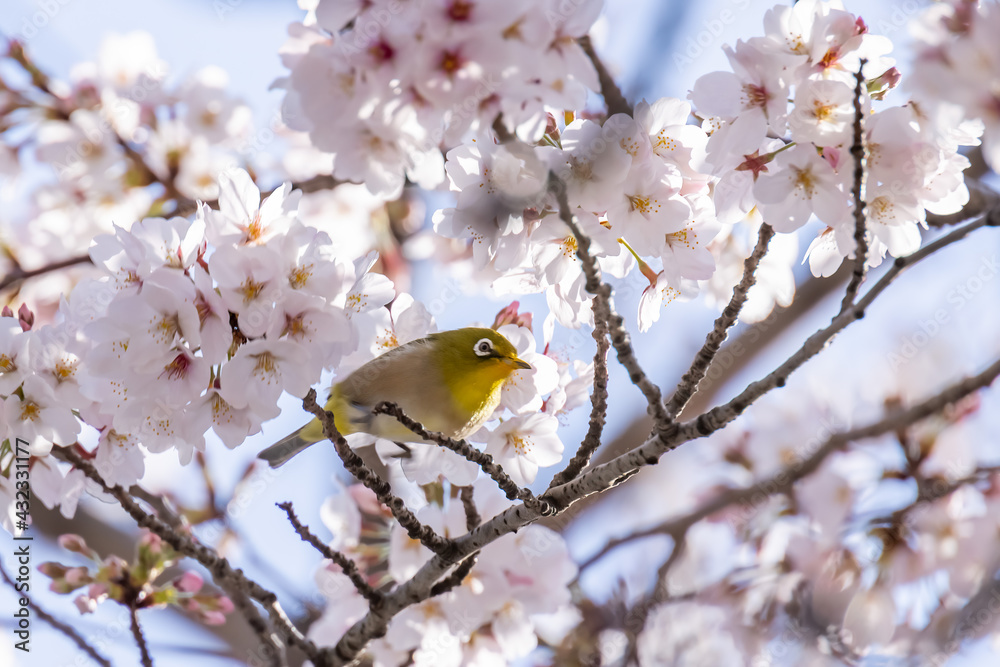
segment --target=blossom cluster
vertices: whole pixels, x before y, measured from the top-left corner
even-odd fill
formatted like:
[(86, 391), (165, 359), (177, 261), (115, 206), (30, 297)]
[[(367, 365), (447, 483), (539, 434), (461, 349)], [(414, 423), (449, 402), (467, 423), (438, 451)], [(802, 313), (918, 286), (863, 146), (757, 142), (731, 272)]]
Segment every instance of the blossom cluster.
[[(682, 555), (675, 561), (664, 584), (672, 600), (654, 607), (636, 644), (642, 667), (664, 664), (834, 664), (833, 658), (864, 657), (898, 659), (918, 655), (941, 663), (962, 642), (995, 635), (1000, 626), (995, 614), (964, 615), (957, 612), (981, 591), (992, 589), (992, 559), (1000, 545), (1000, 481), (989, 446), (990, 416), (998, 398), (995, 390), (982, 397), (970, 397), (943, 413), (887, 437), (852, 443), (825, 457), (815, 470), (784, 490), (780, 481), (695, 523), (686, 533)], [(815, 383), (798, 383), (794, 393), (762, 399), (753, 413), (742, 416), (727, 429), (709, 437), (700, 451), (674, 461), (673, 470), (658, 468), (639, 494), (670, 489), (664, 503), (645, 508), (633, 521), (642, 526), (675, 520), (730, 490), (773, 479), (793, 479), (834, 433), (847, 431), (864, 407)], [(601, 635), (610, 644), (617, 632), (612, 626)], [(905, 404), (905, 395), (889, 398)], [(785, 644), (776, 649), (775, 637)]]
[[(814, 275), (829, 275), (855, 250), (854, 233), (854, 139), (856, 119), (860, 114), (863, 131), (862, 146), (867, 156), (862, 198), (866, 207), (871, 265), (877, 265), (887, 253), (898, 256), (914, 251), (920, 243), (919, 225), (925, 223), (926, 213), (954, 213), (969, 199), (962, 172), (970, 163), (957, 149), (978, 143), (975, 123), (958, 124), (955, 115), (933, 114), (912, 102), (901, 107), (873, 108), (902, 76), (887, 56), (892, 44), (886, 37), (871, 34), (862, 19), (845, 10), (839, 1), (810, 0), (768, 10), (764, 20), (765, 34), (725, 49), (733, 71), (709, 73), (697, 80), (690, 96), (703, 125), (712, 134), (706, 146), (706, 160), (718, 181), (713, 197), (720, 222), (739, 220), (756, 205), (764, 220), (779, 232), (794, 232), (815, 216), (826, 226), (807, 251)], [(857, 95), (855, 75), (860, 72), (862, 81)]]
[[(384, 637), (372, 642), (367, 650), (377, 665), (411, 664), (421, 666), (506, 664), (528, 655), (543, 640), (553, 646), (577, 619), (568, 586), (577, 573), (563, 538), (549, 528), (533, 525), (499, 539), (484, 550), (463, 582), (447, 593), (413, 605), (393, 618)], [(411, 539), (367, 489), (357, 484), (328, 499), (322, 509), (323, 520), (334, 536), (331, 546), (347, 554), (372, 571), (386, 572), (373, 585), (407, 581), (433, 554), (418, 541)], [(336, 564), (326, 560), (316, 574), (316, 587), (328, 601), (322, 616), (310, 628), (309, 637), (321, 645), (332, 645), (368, 611), (368, 604)], [(461, 500), (453, 496), (437, 501), (415, 503), (418, 518), (443, 536), (458, 537), (467, 532), (466, 515)], [(482, 478), (473, 485), (473, 500), (483, 520), (488, 520), (511, 505), (489, 479)], [(426, 497), (423, 489), (399, 485), (408, 500)]]
[[(446, 166), (457, 203), (434, 214), (435, 230), (445, 237), (469, 240), (477, 274), (491, 277), (494, 290), (503, 293), (545, 292), (550, 310), (561, 324), (572, 328), (593, 322), (575, 235), (559, 217), (558, 202), (550, 186), (550, 174), (560, 181), (578, 225), (591, 241), (590, 250), (603, 271), (620, 278), (638, 266), (650, 283), (639, 310), (640, 329), (645, 330), (658, 318), (661, 304), (683, 294), (690, 296), (698, 292), (698, 281), (710, 279), (716, 265), (708, 244), (720, 233), (709, 191), (710, 178), (697, 170), (707, 138), (703, 129), (687, 124), (691, 106), (680, 100), (666, 97), (652, 104), (639, 103), (633, 116), (617, 113), (602, 123), (586, 118), (575, 119), (560, 129), (553, 122), (542, 141), (532, 147), (520, 142), (499, 142), (489, 132), (479, 135), (472, 146), (463, 145), (448, 152)], [(663, 267), (659, 272), (649, 267), (644, 257)]]
[[(146, 452), (176, 451), (182, 463), (189, 463), (195, 450), (203, 450), (209, 429), (229, 447), (236, 447), (278, 413), (277, 401), (283, 390), (302, 397), (322, 373), (358, 348), (360, 322), (395, 297), (393, 285), (385, 276), (368, 272), (376, 257), (352, 258), (339, 251), (328, 235), (297, 220), (298, 193), (287, 184), (263, 198), (245, 170), (222, 174), (218, 211), (203, 205), (193, 218), (148, 218), (95, 239), (89, 255), (105, 276), (79, 282), (70, 295), (62, 301), (54, 323), (22, 332), (23, 323), (8, 317), (1, 345), (5, 348), (4, 427), (29, 442), (33, 458), (31, 485), (39, 499), (71, 516), (83, 487), (80, 470), (65, 473), (48, 454), (53, 446), (75, 446), (83, 422), (98, 432), (97, 447), (88, 454), (107, 483), (130, 486), (144, 475)], [(8, 496), (7, 475), (0, 475), (0, 485)]]
[(308, 132), (313, 146), (334, 155), (334, 174), (337, 178), (365, 183), (373, 194), (391, 199), (399, 196), (406, 178), (427, 189), (439, 185), (444, 177), (440, 145), (457, 145), (468, 132), (488, 128), (500, 113), (506, 125), (534, 141), (544, 132), (547, 106), (571, 109), (584, 107), (588, 90), (598, 90), (597, 74), (575, 38), (585, 35), (604, 4), (599, 0), (582, 0), (575, 2), (517, 0), (499, 3), (488, 0), (462, 0), (343, 2), (336, 0), (315, 0), (305, 21), (290, 26), (290, 39), (280, 52), (289, 73), (274, 84), (286, 90), (282, 116), (291, 128)]
[[(0, 90), (0, 125), (6, 130), (0, 141), (0, 155), (18, 158), (0, 161), (0, 176), (23, 187), (4, 189), (3, 197), (14, 191), (25, 192), (25, 205), (4, 207), (0, 214), (11, 256), (2, 258), (5, 274), (12, 268), (31, 270), (55, 262), (84, 257), (93, 238), (129, 221), (172, 214), (189, 215), (198, 201), (215, 201), (220, 196), (219, 177), (225, 171), (246, 167), (261, 181), (304, 180), (330, 173), (331, 158), (309, 145), (306, 135), (289, 130), (277, 115), (256, 124), (249, 107), (230, 92), (227, 73), (217, 67), (204, 67), (182, 78), (173, 76), (148, 33), (109, 34), (101, 43), (96, 60), (75, 64), (65, 82), (40, 71), (20, 42), (9, 42)], [(354, 242), (370, 250), (369, 215), (384, 203), (352, 185), (339, 190), (307, 195), (307, 217), (314, 225), (333, 218), (333, 210), (358, 226)], [(27, 284), (23, 295), (40, 306), (58, 302), (57, 294), (69, 291), (79, 273), (57, 274)], [(32, 167), (20, 169), (17, 159)]]
[(956, 122), (959, 117), (983, 124), (983, 158), (995, 170), (1000, 167), (1000, 115), (997, 90), (1000, 85), (1000, 45), (995, 37), (1000, 31), (1000, 7), (994, 2), (973, 2), (966, 0), (951, 0), (932, 4), (919, 17), (912, 29), (917, 41), (911, 86), (920, 97), (921, 102), (938, 109), (940, 113), (947, 114)]
[(38, 569), (51, 580), (50, 591), (65, 595), (85, 588), (73, 601), (81, 613), (93, 613), (100, 603), (109, 600), (137, 609), (152, 608), (173, 605), (190, 613), (206, 624), (217, 625), (224, 623), (227, 615), (233, 611), (234, 605), (227, 596), (203, 588), (204, 580), (196, 572), (189, 570), (169, 582), (157, 585), (156, 580), (179, 560), (177, 553), (157, 535), (144, 530), (138, 541), (136, 558), (131, 565), (115, 555), (102, 558), (79, 535), (67, 534), (59, 537), (59, 545), (66, 550), (86, 558), (90, 563), (84, 566), (67, 566), (57, 562), (45, 562)]

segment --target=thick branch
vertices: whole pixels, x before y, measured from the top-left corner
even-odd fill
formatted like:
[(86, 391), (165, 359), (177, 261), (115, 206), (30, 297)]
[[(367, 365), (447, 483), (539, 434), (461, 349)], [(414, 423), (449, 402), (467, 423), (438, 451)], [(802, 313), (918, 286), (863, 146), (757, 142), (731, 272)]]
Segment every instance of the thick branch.
[(310, 544), (315, 548), (327, 559), (337, 564), (352, 582), (359, 593), (372, 605), (381, 604), (382, 594), (372, 588), (360, 572), (356, 563), (349, 557), (325, 544), (315, 535), (298, 519), (290, 502), (277, 503), (278, 507), (285, 511), (291, 524), (302, 540)]
[(763, 223), (760, 228), (757, 243), (751, 254), (744, 262), (744, 272), (741, 280), (735, 287), (730, 301), (715, 322), (713, 329), (707, 336), (705, 342), (676, 388), (666, 408), (668, 416), (675, 419), (682, 411), (697, 390), (698, 386), (725, 340), (731, 327), (735, 325), (750, 290), (756, 282), (757, 267), (767, 251), (774, 232), (770, 225)]
[(336, 450), (346, 468), (387, 507), (411, 539), (418, 540), (434, 553), (447, 555), (451, 553), (451, 541), (437, 534), (428, 526), (421, 523), (411, 511), (407, 509), (403, 500), (391, 493), (390, 485), (367, 467), (361, 458), (350, 447), (336, 426), (333, 414), (321, 408), (316, 402), (316, 392), (312, 388), (303, 400), (304, 408), (316, 416), (323, 425), (324, 433), (334, 444)]

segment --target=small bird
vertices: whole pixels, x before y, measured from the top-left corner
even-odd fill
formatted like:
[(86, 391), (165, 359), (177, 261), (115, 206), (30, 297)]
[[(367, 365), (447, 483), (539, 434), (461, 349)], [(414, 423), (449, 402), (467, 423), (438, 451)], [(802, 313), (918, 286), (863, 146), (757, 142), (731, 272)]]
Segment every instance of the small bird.
[[(382, 401), (397, 403), (406, 414), (429, 429), (459, 440), (477, 430), (491, 415), (499, 404), (503, 382), (517, 369), (531, 369), (531, 365), (519, 359), (512, 343), (493, 329), (471, 327), (431, 334), (393, 349), (365, 364), (332, 387), (325, 409), (332, 412), (338, 429), (343, 435), (362, 432), (398, 442), (421, 442), (422, 438), (403, 426), (393, 416), (371, 413), (374, 407)], [(275, 469), (311, 445), (326, 438), (319, 420), (314, 419), (307, 425), (260, 452), (258, 456)]]

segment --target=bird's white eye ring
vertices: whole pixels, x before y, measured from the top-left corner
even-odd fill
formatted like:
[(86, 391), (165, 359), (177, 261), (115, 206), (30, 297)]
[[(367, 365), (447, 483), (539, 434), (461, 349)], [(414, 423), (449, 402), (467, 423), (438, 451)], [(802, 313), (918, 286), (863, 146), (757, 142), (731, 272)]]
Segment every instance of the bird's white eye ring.
[(493, 353), (493, 343), (487, 338), (478, 340), (474, 347), (474, 351), (476, 355), (482, 357), (491, 356)]

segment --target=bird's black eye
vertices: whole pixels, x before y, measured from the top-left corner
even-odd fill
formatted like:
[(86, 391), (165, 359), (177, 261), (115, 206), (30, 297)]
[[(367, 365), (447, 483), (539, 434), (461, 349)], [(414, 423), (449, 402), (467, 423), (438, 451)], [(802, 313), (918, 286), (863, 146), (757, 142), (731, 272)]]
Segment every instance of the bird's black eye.
[(477, 356), (483, 357), (492, 355), (493, 351), (493, 347), (492, 342), (488, 339), (484, 338), (479, 340), (474, 347), (474, 351)]

